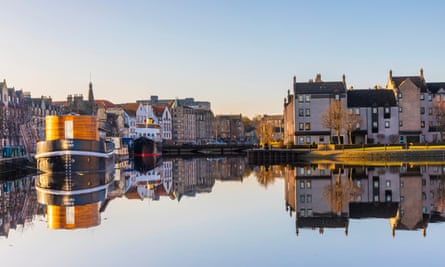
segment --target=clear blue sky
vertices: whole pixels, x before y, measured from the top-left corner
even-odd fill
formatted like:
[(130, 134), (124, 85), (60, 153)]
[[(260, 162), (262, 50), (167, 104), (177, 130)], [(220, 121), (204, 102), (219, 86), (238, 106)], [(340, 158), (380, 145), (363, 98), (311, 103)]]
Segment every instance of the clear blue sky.
[(298, 81), (306, 81), (321, 72), (323, 80), (341, 80), (341, 75), (345, 73), (348, 86), (352, 85), (356, 88), (368, 88), (378, 84), (385, 85), (389, 68), (396, 75), (416, 75), (423, 66), (427, 81), (445, 81), (444, 63), (445, 59), (445, 5), (442, 1), (194, 1), (10, 1), (1, 2), (0, 79), (6, 79), (9, 86), (31, 92), (33, 97), (50, 96), (55, 100), (64, 100), (67, 94), (86, 93), (91, 72), (96, 99), (106, 99), (116, 103), (130, 102), (157, 94), (161, 98), (190, 97), (211, 102), (213, 111), (218, 114), (242, 114), (250, 117), (256, 114), (282, 114), (283, 99), (291, 87), (292, 76), (296, 75)]

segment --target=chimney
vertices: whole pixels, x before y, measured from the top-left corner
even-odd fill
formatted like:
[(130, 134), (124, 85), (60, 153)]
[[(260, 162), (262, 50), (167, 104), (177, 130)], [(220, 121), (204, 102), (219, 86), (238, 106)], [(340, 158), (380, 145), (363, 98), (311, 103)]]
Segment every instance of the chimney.
[(346, 86), (345, 74), (343, 74), (342, 77), (342, 81), (345, 86)]
[(321, 78), (321, 74), (319, 73), (318, 72), (315, 78), (315, 82), (319, 82), (317, 83), (322, 82)]
[(423, 68), (420, 68), (420, 76), (423, 81), (424, 77)]
[(389, 73), (388, 79), (391, 80), (392, 80), (392, 71), (390, 68)]

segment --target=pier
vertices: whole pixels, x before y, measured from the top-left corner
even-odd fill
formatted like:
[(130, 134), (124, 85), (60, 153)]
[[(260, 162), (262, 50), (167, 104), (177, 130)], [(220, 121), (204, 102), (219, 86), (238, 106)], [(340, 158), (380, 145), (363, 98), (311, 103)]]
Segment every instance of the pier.
[(302, 156), (308, 155), (310, 152), (309, 150), (285, 149), (251, 149), (247, 151), (247, 155), (249, 164), (258, 165), (270, 165), (287, 164), (291, 164), (299, 162), (305, 161)]
[(177, 145), (168, 145), (164, 144), (162, 148), (162, 154), (166, 156), (184, 156), (197, 155), (195, 156), (204, 155), (214, 156), (227, 155), (246, 155), (248, 150), (253, 148), (254, 146), (250, 144), (217, 144), (195, 145), (189, 144)]

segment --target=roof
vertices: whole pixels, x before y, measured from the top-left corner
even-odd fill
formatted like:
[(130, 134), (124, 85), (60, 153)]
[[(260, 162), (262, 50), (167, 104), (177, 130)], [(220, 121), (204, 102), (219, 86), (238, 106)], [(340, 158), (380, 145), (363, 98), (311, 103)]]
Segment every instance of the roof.
[(430, 92), (434, 94), (437, 93), (440, 89), (444, 89), (445, 91), (445, 82), (436, 82), (432, 83), (427, 83), (427, 87)]
[(107, 100), (94, 100), (94, 102), (95, 104), (100, 106), (103, 107), (111, 107), (115, 106), (115, 104)]
[(155, 115), (155, 116), (159, 118), (160, 116), (161, 118), (166, 107), (164, 106), (152, 106), (153, 112)]
[(427, 87), (425, 82), (423, 78), (419, 76), (394, 76), (393, 75), (392, 80), (394, 83), (396, 88), (399, 88), (402, 83), (406, 80), (408, 79), (412, 81), (417, 87), (421, 89), (421, 92), (427, 92)]
[(126, 113), (130, 116), (136, 116), (136, 112), (139, 106), (139, 103), (125, 103), (127, 104), (123, 104), (122, 106)]
[(295, 94), (299, 94), (313, 94), (340, 93), (344, 93), (346, 90), (345, 84), (343, 82), (339, 81), (340, 82), (314, 82), (294, 83)]
[(387, 89), (366, 89), (360, 90), (348, 90), (347, 95), (347, 108), (362, 107), (380, 107), (397, 106), (396, 97), (395, 99), (394, 91)]

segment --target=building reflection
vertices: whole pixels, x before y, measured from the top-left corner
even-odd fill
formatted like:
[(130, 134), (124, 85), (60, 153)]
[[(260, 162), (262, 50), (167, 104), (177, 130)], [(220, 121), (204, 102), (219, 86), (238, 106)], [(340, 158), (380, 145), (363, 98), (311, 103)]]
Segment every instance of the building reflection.
[(37, 203), (34, 183), (34, 179), (31, 175), (23, 178), (12, 180), (4, 180), (0, 181), (0, 236), (8, 237), (10, 230), (23, 229), (27, 228), (37, 216), (42, 216), (45, 212), (44, 208)]
[(304, 164), (298, 166), (286, 167), (284, 172), (286, 209), (292, 216), (295, 212), (297, 236), (301, 229), (316, 229), (321, 233), (330, 228), (343, 228), (346, 235), (348, 235), (349, 219), (377, 218), (388, 219), (391, 227), (391, 233), (394, 237), (397, 231), (408, 230), (420, 230), (425, 236), (428, 224), (445, 221), (444, 199), (445, 166), (412, 166), (408, 164), (402, 164), (397, 167), (348, 167), (332, 164), (320, 164), (314, 165)]

